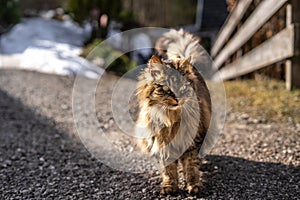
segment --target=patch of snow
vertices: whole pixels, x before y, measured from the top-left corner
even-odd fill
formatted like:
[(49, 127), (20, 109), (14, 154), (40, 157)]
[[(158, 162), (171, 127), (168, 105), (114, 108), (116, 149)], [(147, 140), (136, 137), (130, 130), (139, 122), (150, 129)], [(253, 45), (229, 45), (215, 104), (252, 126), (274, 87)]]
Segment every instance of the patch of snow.
[[(0, 41), (0, 61), (0, 67), (9, 67), (39, 71), (45, 73), (51, 73), (63, 75), (81, 75), (90, 78), (98, 78), (100, 74), (104, 74), (104, 70), (96, 66), (79, 56), (85, 41), (87, 40), (91, 33), (91, 27), (88, 25), (81, 27), (72, 21), (68, 20), (62, 22), (54, 20), (39, 18), (31, 18), (29, 19), (23, 19), (21, 23), (14, 26), (11, 31), (1, 36)], [(13, 57), (16, 59), (6, 59)], [(12, 66), (17, 62), (17, 66)]]

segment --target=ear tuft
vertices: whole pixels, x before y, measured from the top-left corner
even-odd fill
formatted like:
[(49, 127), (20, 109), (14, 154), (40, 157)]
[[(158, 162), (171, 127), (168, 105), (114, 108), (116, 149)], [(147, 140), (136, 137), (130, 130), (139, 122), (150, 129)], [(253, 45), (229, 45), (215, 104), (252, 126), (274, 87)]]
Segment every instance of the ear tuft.
[(158, 56), (154, 55), (150, 58), (149, 62), (151, 67), (153, 64), (162, 64), (161, 60)]
[(180, 67), (182, 71), (186, 74), (187, 73), (191, 73), (192, 71), (192, 66), (190, 62), (191, 60), (191, 56), (189, 56), (189, 57), (185, 59), (180, 63)]
[(154, 55), (150, 58), (149, 63), (149, 69), (152, 77), (156, 77), (162, 73), (162, 62), (160, 58), (158, 56)]
[(189, 57), (185, 59), (181, 62), (181, 66), (183, 66), (190, 65), (191, 57), (190, 55)]

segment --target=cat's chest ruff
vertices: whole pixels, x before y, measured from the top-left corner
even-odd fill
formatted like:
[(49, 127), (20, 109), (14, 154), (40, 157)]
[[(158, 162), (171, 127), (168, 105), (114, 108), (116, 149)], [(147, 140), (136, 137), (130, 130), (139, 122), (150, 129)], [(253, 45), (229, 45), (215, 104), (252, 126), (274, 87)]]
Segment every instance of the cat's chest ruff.
[(176, 122), (180, 121), (180, 111), (176, 110), (177, 111), (169, 110), (167, 109), (162, 106), (158, 105), (155, 105), (151, 107), (148, 114), (153, 126), (157, 126), (157, 128), (165, 128), (163, 127), (171, 128)]

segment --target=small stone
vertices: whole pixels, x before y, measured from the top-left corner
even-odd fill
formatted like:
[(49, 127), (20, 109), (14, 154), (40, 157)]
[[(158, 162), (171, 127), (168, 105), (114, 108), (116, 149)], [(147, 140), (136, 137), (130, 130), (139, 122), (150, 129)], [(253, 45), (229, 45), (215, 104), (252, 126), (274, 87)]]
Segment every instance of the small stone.
[(44, 162), (45, 162), (45, 160), (42, 156), (41, 158), (40, 156), (39, 161)]
[(249, 115), (246, 114), (242, 114), (240, 117), (240, 119), (245, 120), (249, 119)]
[(12, 163), (12, 161), (8, 159), (8, 160), (5, 161), (6, 164), (10, 166)]
[(69, 107), (65, 104), (61, 104), (61, 108), (65, 110)]

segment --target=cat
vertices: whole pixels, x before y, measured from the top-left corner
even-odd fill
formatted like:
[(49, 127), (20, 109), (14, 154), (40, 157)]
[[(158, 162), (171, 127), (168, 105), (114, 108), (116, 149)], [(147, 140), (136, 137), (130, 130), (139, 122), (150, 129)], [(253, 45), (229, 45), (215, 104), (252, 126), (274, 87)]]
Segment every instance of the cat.
[[(190, 63), (194, 58), (187, 55), (184, 47), (180, 48), (184, 43), (179, 40), (174, 40), (173, 42), (169, 42), (165, 47), (157, 49), (159, 55), (153, 55), (149, 61), (147, 66), (141, 75), (140, 75), (136, 94), (139, 102), (139, 110), (136, 128), (136, 134), (139, 138), (139, 146), (145, 152), (158, 157), (162, 165), (161, 174), (162, 178), (161, 189), (161, 194), (166, 194), (175, 193), (178, 189), (178, 163), (182, 163), (184, 176), (186, 181), (186, 186), (188, 193), (193, 194), (197, 193), (201, 190), (203, 186), (200, 180), (200, 169), (201, 160), (197, 157), (210, 123), (211, 117), (211, 101), (209, 91), (204, 80), (199, 71)], [(182, 31), (173, 31), (172, 29), (171, 33), (176, 35), (176, 33), (186, 36), (181, 40), (191, 40), (196, 45), (195, 41), (189, 34)], [(178, 47), (171, 49), (169, 48), (171, 44)], [(196, 51), (190, 55), (196, 55)]]
[(232, 13), (239, 1), (240, 0), (226, 0), (227, 6), (227, 11), (230, 13)]

